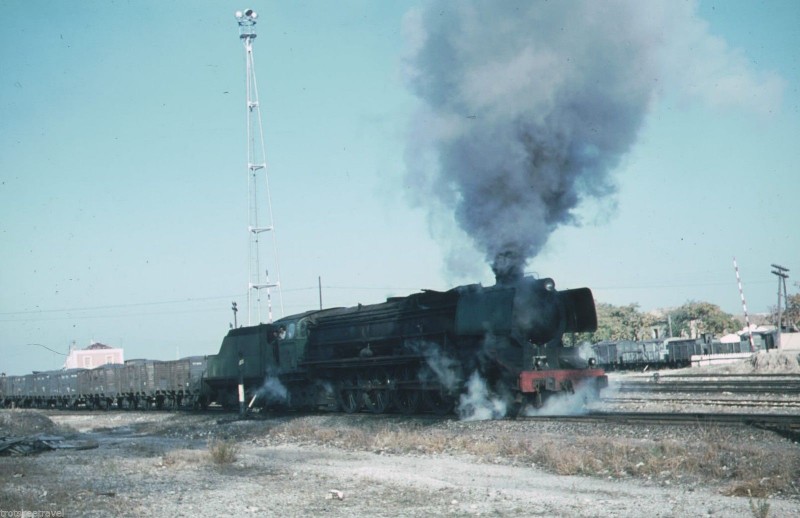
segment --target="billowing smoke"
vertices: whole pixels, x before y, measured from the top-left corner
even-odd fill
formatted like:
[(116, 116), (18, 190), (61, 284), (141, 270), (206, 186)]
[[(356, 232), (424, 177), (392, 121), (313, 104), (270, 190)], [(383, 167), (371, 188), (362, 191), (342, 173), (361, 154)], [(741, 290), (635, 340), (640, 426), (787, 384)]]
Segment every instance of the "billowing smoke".
[(268, 374), (263, 383), (256, 393), (256, 397), (260, 404), (266, 406), (277, 404), (287, 403), (289, 396), (287, 388), (282, 384), (278, 377), (270, 374)]
[(590, 405), (598, 399), (597, 391), (591, 385), (587, 384), (578, 386), (573, 393), (562, 392), (549, 394), (545, 398), (543, 406), (537, 409), (528, 405), (523, 411), (524, 415), (531, 416), (553, 416), (580, 415), (588, 413), (590, 409)]
[(457, 411), (460, 419), (468, 421), (479, 420), (500, 419), (506, 416), (509, 402), (511, 398), (511, 394), (497, 394), (491, 393), (484, 379), (475, 370), (466, 384), (466, 391), (460, 395)]
[(422, 354), (425, 359), (427, 369), (421, 369), (419, 373), (420, 381), (424, 382), (428, 381), (440, 383), (447, 391), (455, 391), (461, 381), (460, 368), (458, 361), (450, 357), (444, 352), (438, 344), (432, 342), (422, 341), (410, 342), (406, 345), (410, 350)]
[(745, 60), (707, 32), (706, 24), (697, 18), (693, 2), (623, 0), (554, 2), (526, 0), (497, 2), (488, 0), (450, 2), (441, 0), (409, 13), (405, 22), (412, 49), (407, 65), (410, 88), (424, 103), (413, 125), (407, 155), (408, 183), (418, 191), (420, 203), (435, 211), (450, 214), (492, 266), (499, 282), (519, 277), (527, 261), (541, 251), (553, 231), (562, 225), (580, 224), (575, 209), (587, 198), (603, 199), (611, 207), (616, 189), (611, 173), (633, 145), (651, 103), (667, 87), (716, 105), (751, 103), (759, 110), (769, 110), (784, 86), (776, 76), (754, 78)]

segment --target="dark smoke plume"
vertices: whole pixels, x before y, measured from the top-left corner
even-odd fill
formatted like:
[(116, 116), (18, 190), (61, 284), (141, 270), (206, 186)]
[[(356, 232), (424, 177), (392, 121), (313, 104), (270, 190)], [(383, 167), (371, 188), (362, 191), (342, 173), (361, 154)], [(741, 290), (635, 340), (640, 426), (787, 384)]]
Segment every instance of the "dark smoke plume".
[[(493, 267), (499, 282), (520, 276), (527, 261), (541, 251), (553, 231), (561, 225), (578, 224), (574, 211), (585, 197), (605, 198), (617, 191), (610, 174), (632, 146), (649, 107), (663, 82), (665, 68), (682, 66), (685, 79), (673, 79), (672, 83), (691, 82), (694, 96), (715, 95), (697, 88), (709, 80), (695, 64), (700, 60), (723, 65), (715, 70), (742, 78), (743, 90), (762, 86), (751, 79), (745, 67), (705, 32), (705, 25), (697, 21), (692, 3), (624, 1), (478, 1), (435, 1), (407, 16), (407, 28), (413, 48), (408, 64), (409, 84), (425, 105), (415, 123), (408, 153), (409, 183), (434, 196), (455, 215), (456, 220)], [(681, 62), (682, 56), (693, 53), (704, 54)], [(426, 164), (423, 151), (433, 151)], [(775, 91), (775, 81), (767, 82)]]
[(455, 201), (456, 220), (486, 255), (499, 280), (516, 277), (524, 268), (525, 261), (538, 253), (557, 226), (574, 222), (572, 211), (584, 195), (607, 194), (613, 190), (608, 174), (633, 143), (651, 96), (652, 78), (646, 41), (630, 27), (632, 21), (625, 9), (611, 3), (525, 2), (443, 2), (431, 4), (421, 17), (423, 41), (414, 58), (412, 85), (416, 94), (426, 102), (437, 125), (434, 140), (440, 166), (439, 193)]

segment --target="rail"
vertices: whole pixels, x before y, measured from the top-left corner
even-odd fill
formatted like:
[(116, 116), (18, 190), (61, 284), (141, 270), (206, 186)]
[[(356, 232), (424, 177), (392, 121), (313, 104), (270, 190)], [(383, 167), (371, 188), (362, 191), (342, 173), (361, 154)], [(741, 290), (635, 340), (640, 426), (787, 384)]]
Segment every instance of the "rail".
[(521, 419), (536, 421), (536, 420), (552, 420), (556, 419), (574, 422), (597, 422), (627, 424), (689, 425), (738, 426), (750, 426), (775, 432), (794, 441), (800, 440), (800, 415), (778, 414), (723, 413), (669, 412), (592, 412), (583, 415), (565, 416), (527, 416)]

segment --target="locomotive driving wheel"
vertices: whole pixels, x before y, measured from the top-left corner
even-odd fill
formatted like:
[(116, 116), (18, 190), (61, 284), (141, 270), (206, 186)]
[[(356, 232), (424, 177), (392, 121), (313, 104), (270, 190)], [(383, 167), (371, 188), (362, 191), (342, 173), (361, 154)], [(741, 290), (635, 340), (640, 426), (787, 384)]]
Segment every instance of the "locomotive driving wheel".
[(420, 405), (420, 391), (408, 385), (416, 381), (416, 371), (410, 366), (402, 366), (397, 369), (395, 378), (399, 381), (399, 385), (394, 392), (394, 404), (400, 413), (407, 415), (411, 415), (418, 412)]
[(454, 407), (454, 398), (440, 390), (426, 390), (422, 392), (422, 400), (426, 409), (437, 415), (445, 415), (451, 412)]
[(362, 384), (364, 388), (363, 395), (363, 400), (366, 407), (370, 412), (378, 414), (383, 413), (388, 409), (392, 401), (392, 391), (394, 384), (389, 374), (388, 370), (382, 367), (376, 367), (369, 370)]
[(358, 412), (363, 405), (364, 397), (363, 391), (358, 386), (357, 380), (344, 380), (337, 385), (336, 392), (336, 396), (339, 406), (347, 414)]

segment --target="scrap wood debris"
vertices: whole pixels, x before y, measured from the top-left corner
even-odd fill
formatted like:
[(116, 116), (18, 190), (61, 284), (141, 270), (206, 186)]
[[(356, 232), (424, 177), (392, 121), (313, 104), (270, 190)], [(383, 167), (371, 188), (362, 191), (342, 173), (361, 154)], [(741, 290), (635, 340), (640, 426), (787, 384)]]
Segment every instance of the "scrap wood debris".
[(58, 436), (38, 435), (30, 435), (32, 436), (12, 437), (0, 437), (0, 456), (18, 456), (29, 455), (57, 449), (67, 449), (84, 450), (97, 448), (99, 444), (95, 441), (85, 440), (67, 440), (63, 437)]

